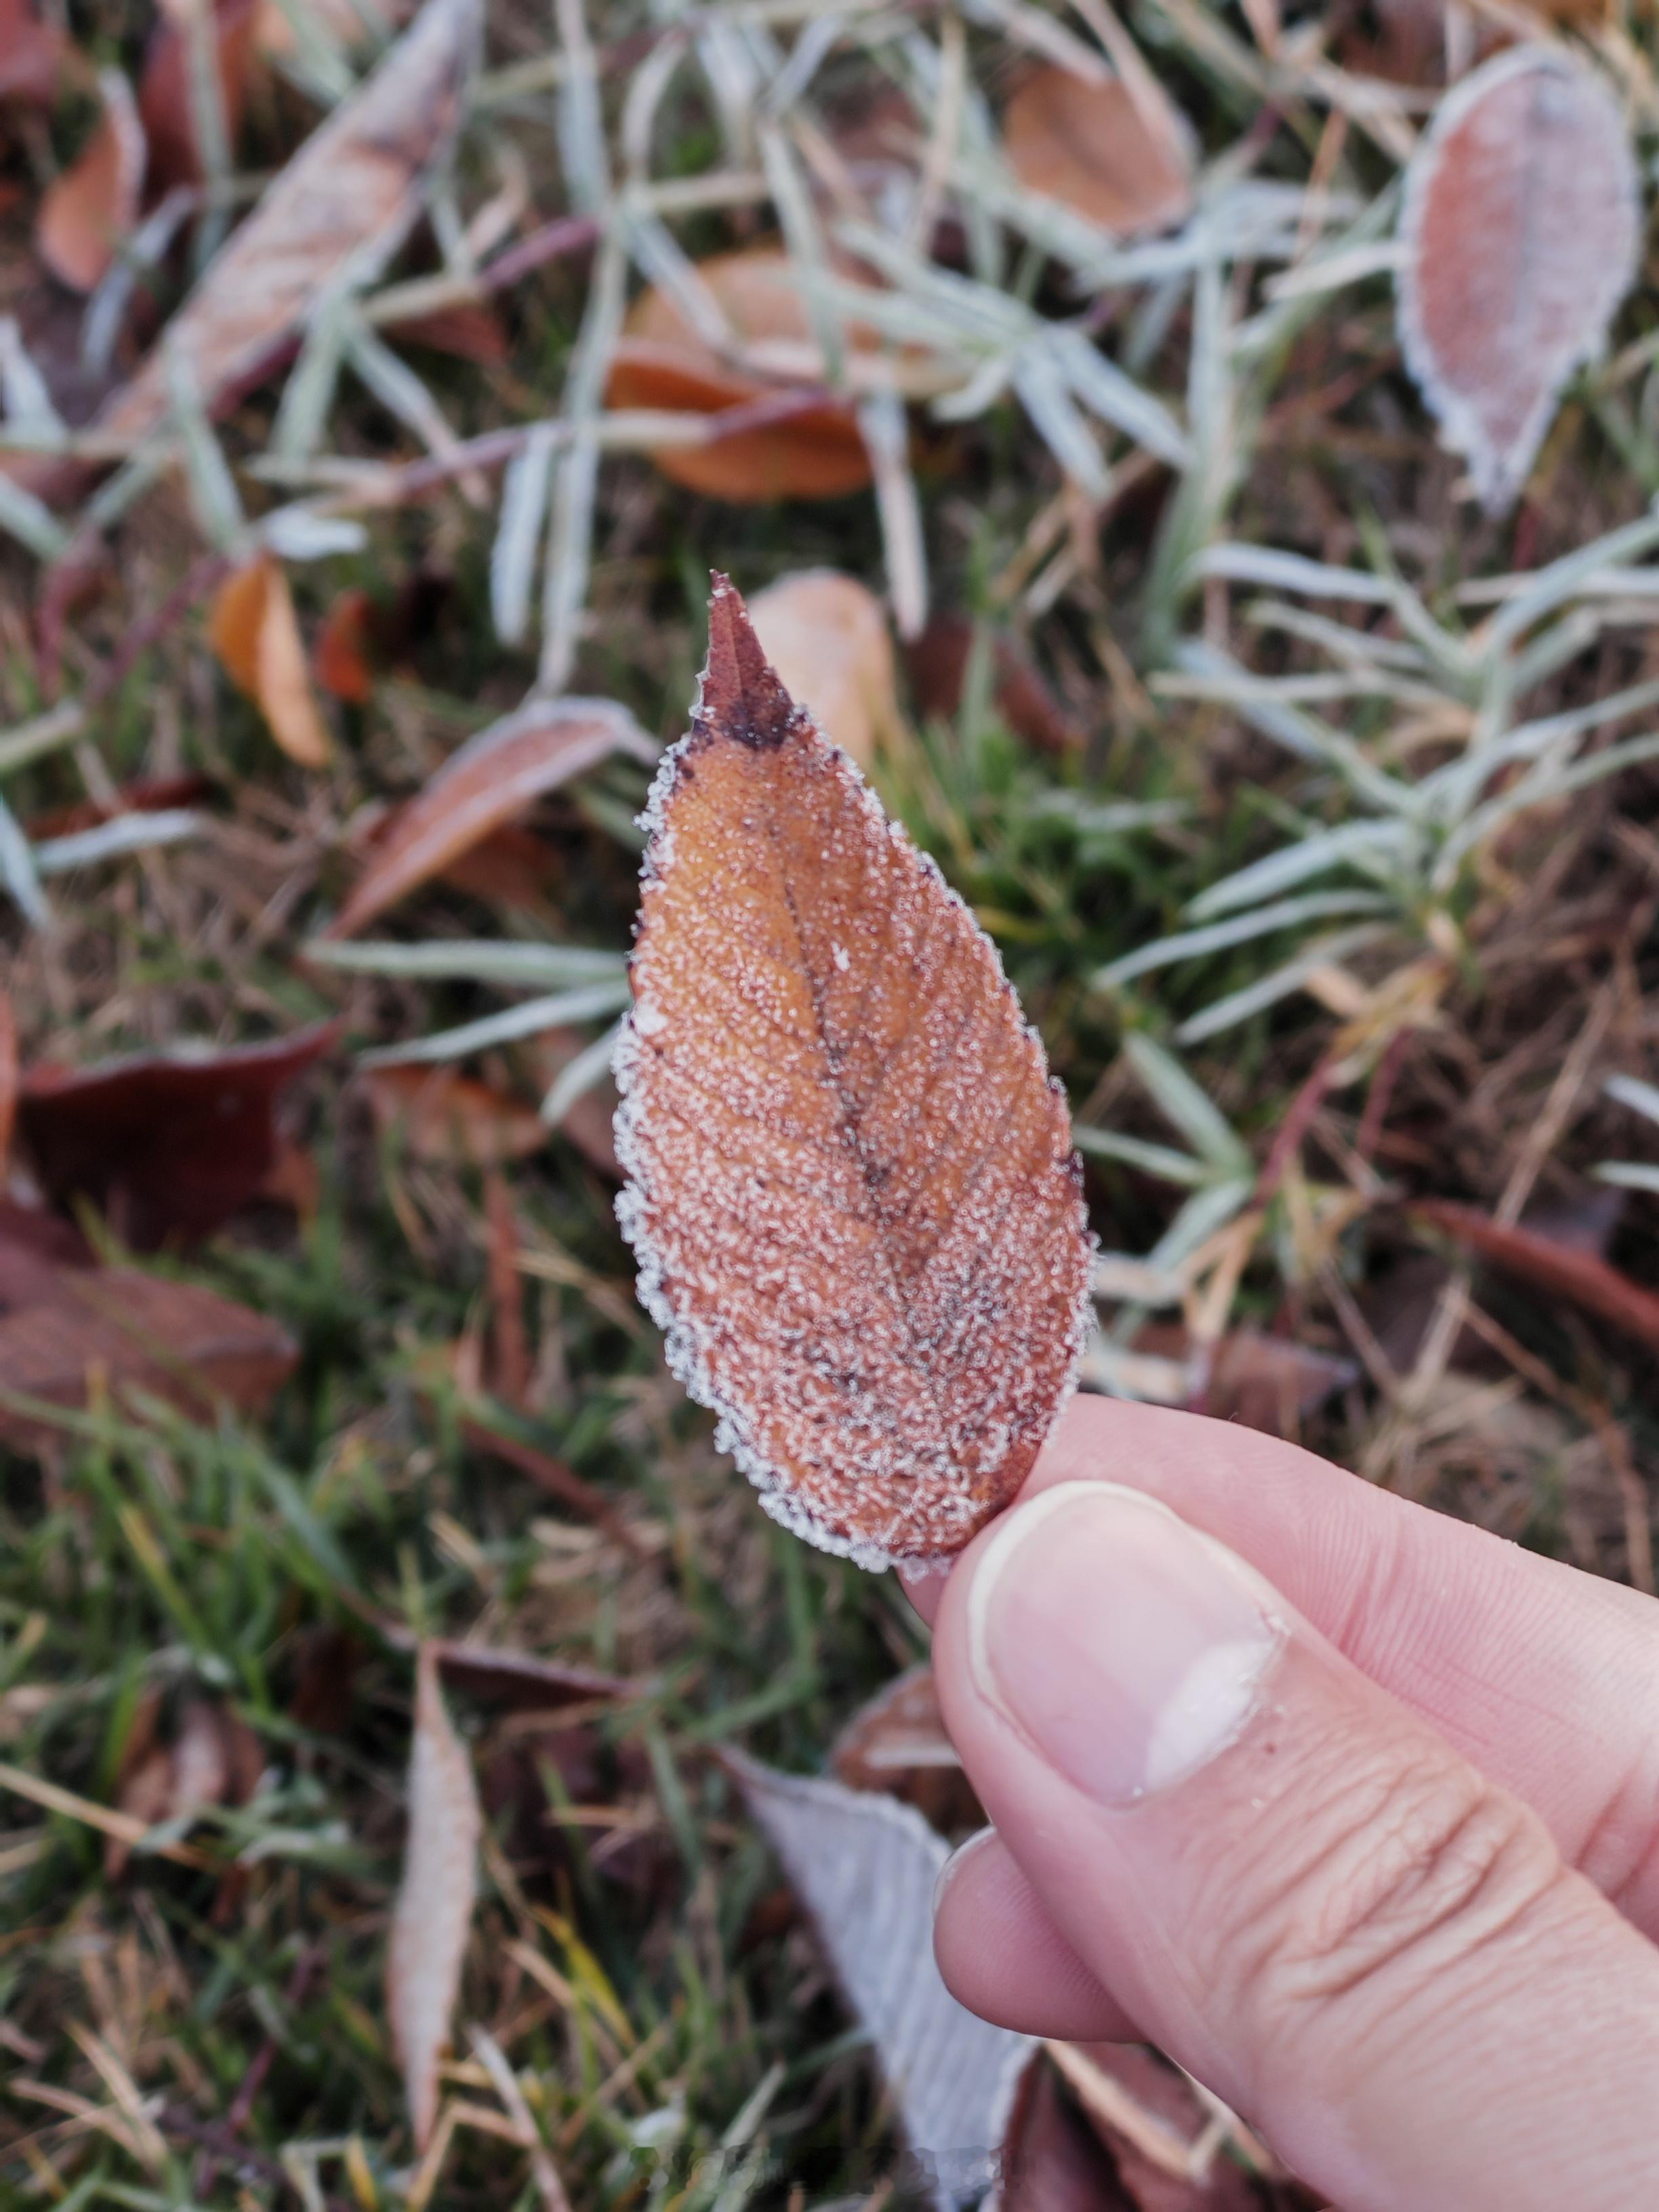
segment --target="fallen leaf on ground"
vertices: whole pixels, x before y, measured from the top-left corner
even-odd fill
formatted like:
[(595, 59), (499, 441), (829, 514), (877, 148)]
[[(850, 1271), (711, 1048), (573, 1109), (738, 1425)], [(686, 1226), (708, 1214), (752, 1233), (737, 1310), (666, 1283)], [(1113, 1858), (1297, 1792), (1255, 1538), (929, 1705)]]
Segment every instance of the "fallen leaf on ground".
[(144, 135), (130, 87), (118, 71), (108, 70), (100, 76), (104, 112), (75, 163), (55, 178), (43, 196), (36, 230), (36, 250), (52, 275), (72, 290), (88, 293), (95, 288), (111, 265), (118, 246), (137, 222), (147, 163)]
[(830, 1753), (830, 1771), (848, 1788), (879, 1790), (914, 1806), (935, 1830), (948, 1835), (983, 1826), (985, 1815), (945, 1729), (931, 1666), (925, 1662), (898, 1676), (856, 1712), (836, 1738)]
[[(737, 338), (750, 346), (781, 348), (795, 368), (793, 377), (772, 380), (751, 369), (733, 367), (685, 320), (674, 298), (660, 288), (647, 289), (632, 306), (609, 371), (606, 401), (611, 409), (665, 410), (711, 415), (787, 390), (790, 382), (809, 388), (819, 377), (807, 310), (794, 283), (788, 255), (775, 246), (763, 245), (711, 258), (697, 265), (696, 276), (712, 295)], [(869, 457), (852, 406), (827, 398), (779, 421), (699, 447), (663, 447), (652, 453), (655, 464), (672, 480), (711, 497), (744, 504), (783, 498), (834, 498), (866, 487), (872, 478)]]
[(1121, 2187), (1110, 2157), (1049, 2064), (1033, 2061), (1020, 2075), (1001, 2154), (997, 2190), (987, 2201), (986, 2212), (1138, 2212), (1132, 2199)]
[(333, 750), (312, 692), (304, 646), (285, 573), (275, 559), (262, 555), (227, 578), (215, 596), (210, 631), (215, 651), (233, 682), (258, 707), (274, 738), (285, 754), (303, 767), (326, 767)]
[(333, 696), (350, 704), (368, 704), (374, 692), (370, 623), (374, 605), (367, 592), (355, 587), (341, 592), (331, 605), (319, 630), (313, 654), (313, 669), (318, 685)]
[(1538, 1288), (1566, 1297), (1654, 1351), (1659, 1352), (1659, 1296), (1589, 1251), (1563, 1244), (1526, 1227), (1508, 1226), (1472, 1207), (1449, 1200), (1415, 1200), (1409, 1208), (1412, 1218), (1437, 1228), (1499, 1268)]
[[(1244, 2172), (1226, 2155), (1223, 2146), (1231, 2133), (1245, 2141), (1234, 2124), (1205, 2105), (1189, 2080), (1146, 2045), (1050, 2044), (1048, 2048), (1055, 2069), (1076, 2098), (1082, 2113), (1110, 2157), (1122, 2201), (1138, 2212), (1258, 2212), (1262, 2201)], [(1249, 2151), (1264, 2157), (1251, 2138)]]
[[(139, 83), (138, 107), (149, 149), (149, 188), (153, 197), (175, 185), (199, 183), (205, 174), (191, 89), (191, 33), (185, 16), (163, 11), (152, 33)], [(191, 0), (211, 9), (210, 37), (228, 144), (233, 154), (237, 143), (255, 51), (254, 40), (258, 0)]]
[(9, 994), (0, 988), (0, 1190), (5, 1188), (17, 1110), (20, 1075), (15, 1018)]
[(653, 791), (629, 1017), (618, 1047), (618, 1152), (630, 1178), (617, 1212), (640, 1263), (640, 1295), (668, 1335), (669, 1364), (694, 1395), (721, 1414), (720, 1436), (775, 1516), (811, 1540), (871, 1566), (952, 1554), (1017, 1492), (1071, 1384), (1088, 1318), (1091, 1253), (1066, 1109), (987, 937), (859, 777), (778, 684), (730, 582), (718, 577), (710, 610), (710, 651), (690, 731), (665, 762)]
[(31, 842), (65, 836), (97, 827), (129, 813), (156, 811), (187, 807), (213, 794), (216, 787), (210, 777), (195, 770), (167, 776), (135, 778), (118, 787), (111, 801), (88, 798), (29, 816), (25, 826)]
[(29, 0), (0, 0), (0, 100), (15, 100), (46, 106), (54, 99), (69, 42), (56, 24), (43, 21)]
[(1568, 374), (1601, 349), (1612, 316), (1634, 276), (1641, 222), (1639, 179), (1627, 130), (1617, 100), (1605, 82), (1556, 47), (1525, 46), (1504, 53), (1462, 81), (1443, 103), (1407, 169), (1401, 221), (1397, 308), (1404, 356), (1440, 426), (1444, 444), (1468, 459), (1474, 489), (1489, 513), (1502, 513), (1519, 494)]
[[(1086, 736), (1015, 641), (1005, 634), (994, 631), (990, 642), (993, 696), (997, 711), (1012, 732), (1035, 750), (1057, 757), (1081, 750)], [(964, 615), (936, 615), (907, 649), (908, 667), (916, 709), (923, 717), (952, 720), (961, 709), (976, 625)]]
[(470, 1754), (451, 1723), (440, 1688), (436, 1654), (423, 1645), (417, 1658), (416, 1707), (408, 1790), (408, 1828), (403, 1875), (393, 1911), (386, 1975), (387, 2016), (403, 2076), (416, 2149), (424, 2149), (437, 2116), (440, 2059), (449, 2037), (474, 1905), (482, 1819)]
[(809, 1916), (847, 2001), (869, 2037), (906, 2138), (921, 2168), (928, 2194), (943, 2207), (978, 2195), (994, 2170), (1018, 2079), (1035, 2049), (1030, 2039), (984, 2022), (959, 2004), (945, 1987), (933, 1951), (933, 1895), (949, 1848), (915, 1810), (880, 1794), (848, 1789), (836, 1781), (786, 1775), (731, 1752), (724, 1757)]
[(391, 1066), (362, 1070), (361, 1078), (381, 1133), (404, 1146), (414, 1158), (426, 1164), (447, 1166), (487, 1167), (527, 1158), (545, 1146), (550, 1133), (534, 1106), (449, 1068)]
[(1004, 152), (1017, 178), (1028, 190), (1063, 203), (1118, 238), (1176, 224), (1191, 209), (1194, 187), (1193, 155), (1181, 119), (1169, 105), (1153, 126), (1144, 103), (1162, 98), (1150, 82), (1138, 98), (1121, 80), (1089, 82), (1056, 64), (1038, 68), (1028, 76), (1010, 100), (1003, 121)]
[(784, 576), (756, 597), (749, 611), (761, 647), (787, 692), (814, 715), (822, 731), (863, 769), (869, 769), (880, 746), (902, 727), (894, 652), (884, 607), (858, 580), (831, 569), (811, 569)]
[[(556, 1133), (575, 1146), (592, 1166), (617, 1183), (623, 1181), (623, 1171), (616, 1152), (614, 1126), (617, 1097), (613, 1081), (608, 1074), (604, 1081), (578, 1097), (563, 1114)], [(575, 1055), (587, 1048), (590, 1040), (579, 1032), (564, 1027), (540, 1032), (526, 1042), (525, 1050), (537, 1073), (544, 1097)]]
[[(483, 0), (428, 0), (419, 17), (373, 73), (306, 141), (213, 262), (168, 325), (167, 343), (179, 349), (210, 409), (228, 404), (270, 372), (297, 338), (318, 296), (335, 286), (366, 284), (390, 260), (418, 214), (423, 181), (444, 160), (459, 120), (482, 32)], [(100, 412), (100, 436), (136, 445), (167, 417), (172, 406), (167, 367), (159, 349)]]
[[(196, 1808), (246, 1804), (253, 1796), (266, 1760), (259, 1737), (240, 1717), (216, 1699), (195, 1695), (183, 1699), (169, 1729), (162, 1729), (160, 1698), (152, 1695), (141, 1707), (128, 1736), (116, 1790), (116, 1808), (153, 1826), (182, 1819)], [(109, 1879), (118, 1879), (131, 1856), (131, 1845), (112, 1836), (105, 1843), (105, 1871)]]
[(193, 1243), (210, 1234), (260, 1192), (277, 1160), (278, 1145), (273, 1115), (279, 1095), (333, 1042), (336, 1025), (324, 1023), (269, 1042), (220, 1050), (125, 1058), (77, 1070), (39, 1065), (23, 1076), (19, 1101), (20, 1131), (42, 1189), (53, 1204), (67, 1208), (79, 1200), (93, 1203), (130, 1247), (151, 1251), (173, 1237)]
[(494, 1700), (516, 1710), (558, 1710), (567, 1706), (623, 1700), (638, 1694), (639, 1686), (624, 1677), (517, 1651), (459, 1640), (434, 1639), (428, 1645), (442, 1679), (477, 1698)]
[(420, 345), (486, 368), (501, 365), (508, 357), (511, 349), (507, 329), (496, 310), (487, 302), (475, 301), (401, 320), (395, 325), (400, 343)]
[(608, 700), (564, 698), (531, 704), (489, 727), (462, 746), (388, 823), (351, 895), (324, 935), (331, 939), (349, 937), (547, 793), (617, 753), (653, 763), (659, 753), (625, 708)]

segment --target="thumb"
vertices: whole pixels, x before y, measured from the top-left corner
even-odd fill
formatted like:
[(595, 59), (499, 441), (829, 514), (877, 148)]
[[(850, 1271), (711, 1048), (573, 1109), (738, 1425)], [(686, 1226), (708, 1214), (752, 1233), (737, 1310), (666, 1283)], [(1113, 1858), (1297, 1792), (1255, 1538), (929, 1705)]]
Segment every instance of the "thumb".
[[(1636, 2211), (1659, 2187), (1659, 1956), (1559, 1854), (1543, 1823), (1337, 1654), (1245, 1564), (1141, 1492), (1083, 1480), (1055, 1486), (1013, 1510), (973, 1545), (947, 1583), (936, 1638), (935, 1669), (951, 1735), (1007, 1849), (1077, 1959), (1152, 2039), (1263, 2129), (1284, 2157), (1349, 2212)], [(962, 1954), (972, 1931), (953, 1929), (940, 1955)]]

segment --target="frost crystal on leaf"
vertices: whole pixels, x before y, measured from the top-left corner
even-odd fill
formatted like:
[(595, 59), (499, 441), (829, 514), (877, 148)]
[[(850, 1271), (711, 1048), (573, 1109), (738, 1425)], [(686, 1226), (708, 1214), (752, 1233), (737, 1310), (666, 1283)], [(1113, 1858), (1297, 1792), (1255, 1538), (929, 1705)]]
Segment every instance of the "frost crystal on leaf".
[(1088, 1319), (1091, 1250), (1065, 1102), (987, 938), (927, 857), (890, 822), (853, 764), (791, 701), (762, 654), (737, 592), (720, 578), (711, 604), (709, 653), (688, 736), (663, 760), (643, 819), (649, 836), (633, 976), (636, 1007), (617, 1047), (617, 1152), (629, 1179), (617, 1214), (639, 1261), (641, 1297), (666, 1334), (672, 1369), (720, 1419), (718, 1440), (759, 1488), (767, 1511), (811, 1541), (873, 1568), (954, 1553), (1017, 1492), (1072, 1384)]

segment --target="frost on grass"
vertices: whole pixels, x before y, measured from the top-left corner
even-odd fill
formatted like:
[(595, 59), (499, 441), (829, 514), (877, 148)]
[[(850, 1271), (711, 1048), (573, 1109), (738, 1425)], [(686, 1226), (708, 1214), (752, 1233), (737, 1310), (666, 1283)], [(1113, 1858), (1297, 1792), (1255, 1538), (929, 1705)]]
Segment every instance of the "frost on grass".
[(856, 769), (790, 699), (762, 654), (737, 592), (718, 579), (710, 611), (710, 649), (689, 733), (665, 760), (652, 793), (631, 1015), (617, 1046), (617, 1150), (629, 1178), (617, 1212), (639, 1261), (641, 1297), (667, 1334), (669, 1363), (696, 1398), (720, 1414), (720, 1436), (778, 1520), (815, 1543), (872, 1568), (954, 1553), (1018, 1488), (1072, 1384), (1087, 1322), (1091, 1250), (1065, 1102), (988, 939), (933, 866), (886, 817)]
[(1402, 350), (1451, 448), (1467, 458), (1476, 492), (1489, 512), (1503, 512), (1520, 492), (1567, 376), (1601, 349), (1610, 319), (1634, 276), (1640, 229), (1638, 178), (1626, 125), (1606, 83), (1555, 48), (1513, 49), (1475, 72), (1446, 98), (1408, 170), (1402, 216), (1398, 303)]

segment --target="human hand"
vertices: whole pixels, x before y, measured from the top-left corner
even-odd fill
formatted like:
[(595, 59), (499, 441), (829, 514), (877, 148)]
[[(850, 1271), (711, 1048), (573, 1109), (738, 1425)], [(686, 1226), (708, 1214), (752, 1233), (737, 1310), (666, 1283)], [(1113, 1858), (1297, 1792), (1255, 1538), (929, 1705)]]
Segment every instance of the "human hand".
[(1288, 1444), (1198, 1417), (1089, 1398), (1065, 1413), (1016, 1505), (975, 1540), (944, 1583), (913, 1582), (912, 1597), (936, 1621), (934, 1668), (946, 1724), (995, 1828), (963, 1847), (942, 1881), (934, 1939), (944, 1978), (965, 2005), (1013, 2028), (1072, 2039), (1150, 2039), (1263, 2130), (1300, 2173), (1346, 2212), (1654, 2212), (1659, 2183), (1659, 1603), (1379, 1492)]

